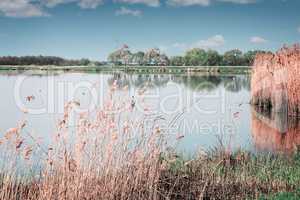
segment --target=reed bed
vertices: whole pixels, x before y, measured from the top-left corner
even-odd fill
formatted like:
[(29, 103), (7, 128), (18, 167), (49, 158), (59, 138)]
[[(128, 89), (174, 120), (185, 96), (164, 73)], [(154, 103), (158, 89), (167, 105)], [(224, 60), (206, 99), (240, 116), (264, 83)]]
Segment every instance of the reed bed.
[[(80, 113), (74, 126), (70, 126), (71, 112), (81, 103), (73, 101), (66, 104), (64, 115), (57, 125), (57, 129), (53, 137), (53, 141), (48, 145), (42, 144), (26, 130), (26, 122), (22, 122), (16, 127), (8, 130), (1, 141), (0, 199), (27, 199), (34, 200), (41, 199), (45, 200), (60, 199), (68, 200), (91, 199), (247, 199), (256, 199), (273, 194), (290, 195), (297, 198), (297, 189), (300, 185), (300, 156), (286, 157), (278, 155), (254, 155), (248, 152), (238, 151), (234, 153), (230, 152), (222, 142), (214, 149), (204, 152), (200, 152), (192, 159), (187, 160), (177, 154), (170, 139), (164, 130), (159, 127), (160, 116), (153, 116), (145, 104), (144, 115), (136, 116), (138, 120), (134, 120), (125, 114), (133, 111), (125, 96), (121, 100), (115, 96), (114, 91), (119, 87), (115, 81), (112, 87), (107, 101), (102, 108), (98, 108), (90, 112)], [(179, 141), (183, 136), (178, 136), (174, 140)], [(139, 92), (142, 99), (144, 89)]]
[(255, 59), (252, 74), (251, 87), (251, 91), (252, 103), (262, 108), (267, 111), (271, 109), (271, 108), (277, 112), (287, 112), (288, 115), (293, 116), (300, 116), (300, 93), (298, 92), (300, 88), (300, 45), (296, 44), (291, 47), (284, 47), (275, 53), (266, 53), (258, 54)]

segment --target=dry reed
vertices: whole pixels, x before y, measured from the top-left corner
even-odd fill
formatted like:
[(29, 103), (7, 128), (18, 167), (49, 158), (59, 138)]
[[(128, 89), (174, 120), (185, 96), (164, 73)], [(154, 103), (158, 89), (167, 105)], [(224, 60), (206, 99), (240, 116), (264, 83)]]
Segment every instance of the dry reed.
[(299, 94), (300, 84), (299, 80), (300, 78), (300, 48), (299, 43), (291, 47), (284, 47), (280, 50), (274, 54), (270, 53), (260, 54), (257, 55), (255, 60), (252, 72), (251, 89), (252, 104), (258, 105), (266, 110), (270, 110), (271, 106), (276, 112), (280, 111), (281, 112), (285, 111), (288, 112), (288, 115), (295, 116), (300, 116), (300, 92)]
[[(295, 191), (299, 184), (299, 178), (290, 179), (285, 175), (273, 173), (281, 167), (285, 170), (295, 166), (295, 161), (283, 161), (279, 158), (266, 156), (256, 157), (244, 152), (230, 153), (223, 145), (208, 153), (201, 153), (192, 160), (184, 160), (174, 152), (170, 150), (163, 130), (159, 128), (158, 124), (159, 119), (150, 115), (148, 111), (135, 122), (125, 114), (132, 111), (125, 96), (122, 102), (116, 98), (114, 92), (119, 86), (115, 83), (111, 89), (108, 100), (103, 108), (99, 108), (91, 112), (80, 113), (75, 126), (70, 126), (70, 113), (81, 103), (72, 101), (66, 104), (64, 116), (58, 123), (53, 143), (46, 147), (39, 143), (26, 130), (25, 122), (14, 128), (8, 130), (1, 142), (2, 157), (0, 177), (0, 199), (41, 199), (45, 200), (60, 199), (165, 199), (233, 199), (257, 198), (262, 194), (268, 194), (283, 191)], [(299, 174), (299, 167), (294, 170)]]

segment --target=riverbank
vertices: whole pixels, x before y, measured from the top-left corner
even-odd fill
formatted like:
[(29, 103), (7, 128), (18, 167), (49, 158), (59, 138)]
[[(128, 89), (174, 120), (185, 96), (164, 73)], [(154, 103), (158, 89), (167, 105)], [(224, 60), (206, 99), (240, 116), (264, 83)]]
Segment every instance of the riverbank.
[[(70, 114), (81, 103), (73, 101), (66, 104), (64, 115), (58, 122), (57, 129), (49, 146), (44, 146), (28, 132), (26, 122), (20, 123), (17, 127), (9, 129), (0, 140), (1, 155), (0, 170), (0, 199), (21, 199), (42, 200), (63, 199), (67, 200), (94, 199), (173, 199), (278, 199), (300, 199), (300, 151), (294, 151), (293, 155), (251, 152), (240, 150), (232, 151), (229, 144), (223, 143), (221, 139), (216, 138), (219, 142), (209, 150), (196, 153), (190, 159), (176, 152), (176, 145), (186, 136), (174, 133), (174, 139), (170, 138), (170, 133), (160, 127), (155, 123), (161, 118), (146, 117), (142, 120), (136, 121), (131, 118), (122, 123), (119, 116), (124, 114), (124, 103), (112, 100), (115, 95), (111, 95), (106, 108), (96, 108), (92, 116), (86, 113), (81, 113), (74, 126), (69, 126)], [(117, 88), (115, 83), (112, 92)], [(30, 137), (25, 137), (28, 133)]]
[(298, 154), (288, 158), (282, 155), (274, 155), (266, 154), (254, 155), (250, 153), (241, 151), (231, 154), (226, 153), (226, 151), (220, 149), (209, 153), (199, 154), (194, 160), (185, 160), (174, 154), (153, 154), (137, 160), (131, 155), (123, 160), (122, 168), (108, 164), (106, 169), (95, 166), (92, 168), (79, 168), (66, 154), (65, 160), (59, 165), (53, 165), (47, 171), (43, 171), (37, 176), (32, 175), (26, 178), (23, 177), (16, 180), (12, 178), (11, 174), (1, 174), (0, 179), (0, 199), (75, 199), (187, 199), (288, 199), (295, 200), (300, 198), (300, 155)]
[(194, 73), (208, 73), (223, 74), (227, 73), (234, 74), (251, 74), (251, 67), (247, 66), (189, 66), (133, 66), (92, 66), (39, 66), (31, 65), (29, 66), (0, 66), (0, 70), (16, 70), (23, 71), (32, 70), (55, 71), (62, 71), (95, 72), (110, 72), (119, 71), (129, 73), (139, 73), (143, 74), (148, 73), (162, 73), (171, 74)]

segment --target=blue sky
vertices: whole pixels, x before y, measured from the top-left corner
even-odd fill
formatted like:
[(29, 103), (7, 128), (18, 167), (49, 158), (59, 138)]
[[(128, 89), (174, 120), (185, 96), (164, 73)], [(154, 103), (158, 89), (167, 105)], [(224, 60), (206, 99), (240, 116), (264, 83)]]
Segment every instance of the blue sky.
[(129, 45), (132, 51), (141, 50), (157, 47), (169, 55), (176, 55), (181, 54), (188, 49), (195, 47), (217, 50), (221, 53), (234, 48), (238, 48), (244, 51), (256, 49), (275, 50), (279, 48), (284, 44), (292, 44), (300, 41), (300, 0), (294, 0), (0, 0), (0, 56), (11, 55), (21, 56), (26, 55), (50, 55), (68, 58), (89, 58), (95, 60), (105, 60), (108, 54), (125, 43)]

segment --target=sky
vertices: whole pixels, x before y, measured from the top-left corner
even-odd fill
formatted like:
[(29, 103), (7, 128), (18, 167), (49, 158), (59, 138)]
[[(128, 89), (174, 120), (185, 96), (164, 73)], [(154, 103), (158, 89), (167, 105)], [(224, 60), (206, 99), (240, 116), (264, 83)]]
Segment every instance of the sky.
[(259, 49), (275, 51), (285, 44), (291, 45), (300, 41), (300, 0), (295, 0), (0, 0), (0, 56), (8, 56), (41, 55), (58, 56), (71, 59), (88, 58), (94, 60), (106, 60), (109, 53), (126, 43), (133, 52), (140, 50), (144, 51), (150, 48), (159, 48), (169, 56), (180, 55), (189, 49), (196, 47), (206, 49), (213, 49), (222, 53), (228, 50), (237, 48), (245, 51)]

